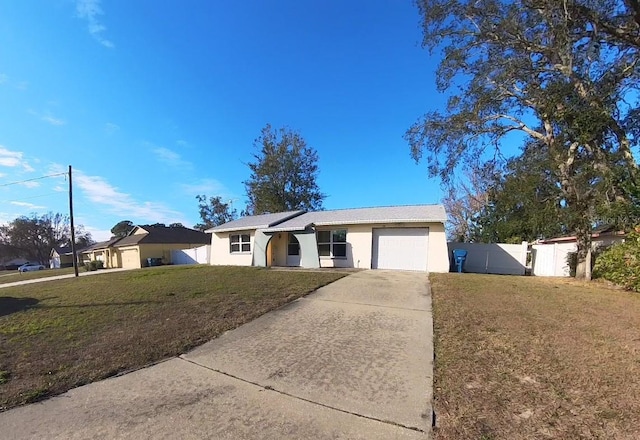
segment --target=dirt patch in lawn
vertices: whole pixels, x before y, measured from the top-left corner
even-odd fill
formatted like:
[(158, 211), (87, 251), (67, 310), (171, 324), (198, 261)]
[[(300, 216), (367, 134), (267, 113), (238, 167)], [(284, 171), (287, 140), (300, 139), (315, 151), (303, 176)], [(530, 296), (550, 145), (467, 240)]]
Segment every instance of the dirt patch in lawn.
[(35, 401), (68, 389), (182, 353), (250, 320), (346, 275), (346, 273), (277, 271), (246, 267), (177, 266), (152, 268), (32, 284), (0, 290), (0, 410)]
[(431, 279), (434, 305), (435, 347), (435, 407), (437, 418), (435, 433), (437, 440), (454, 439), (636, 439), (640, 438), (640, 295), (612, 289), (599, 284), (580, 283), (573, 280), (464, 274), (432, 274)]

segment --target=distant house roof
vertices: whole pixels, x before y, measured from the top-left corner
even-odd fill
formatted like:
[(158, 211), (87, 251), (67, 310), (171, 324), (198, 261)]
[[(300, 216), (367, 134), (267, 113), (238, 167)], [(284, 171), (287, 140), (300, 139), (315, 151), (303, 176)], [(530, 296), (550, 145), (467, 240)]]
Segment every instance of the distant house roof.
[(208, 229), (206, 232), (215, 232), (213, 233), (245, 230), (262, 229), (268, 228), (274, 226), (287, 220), (301, 215), (304, 211), (297, 210), (299, 211), (292, 211), (243, 217), (239, 219)]
[[(603, 225), (593, 229), (591, 236), (592, 240), (605, 237), (617, 237), (622, 239), (626, 237), (626, 232), (620, 230), (614, 226), (610, 225)], [(574, 235), (570, 235), (546, 239), (539, 240), (536, 242), (545, 244), (550, 243), (560, 243), (573, 242), (578, 240), (575, 234)]]
[(63, 255), (72, 253), (72, 251), (71, 246), (64, 246), (62, 247), (53, 247), (51, 252), (52, 254), (54, 250), (58, 255)]
[[(58, 256), (67, 255), (71, 255), (72, 253), (72, 249), (70, 245), (68, 246), (56, 247), (52, 247), (51, 256), (55, 250)], [(77, 253), (81, 253), (95, 245), (91, 245), (88, 247), (83, 248), (76, 246), (76, 251)]]
[(83, 253), (87, 253), (96, 250), (105, 249), (113, 246), (120, 238), (111, 238), (110, 240), (99, 242), (92, 245), (81, 251)]
[(312, 225), (317, 226), (351, 225), (358, 224), (391, 223), (445, 222), (447, 218), (443, 205), (412, 205), (410, 206), (398, 206), (363, 208), (309, 212), (265, 230), (265, 232), (273, 232), (303, 230)]
[[(184, 227), (173, 227), (145, 225), (141, 225), (135, 227), (127, 236), (118, 240), (112, 246), (117, 247), (131, 246), (139, 244), (168, 244), (172, 243), (185, 244), (207, 244), (211, 242), (210, 236), (203, 232)], [(134, 234), (140, 229), (144, 230), (147, 233), (139, 234)]]

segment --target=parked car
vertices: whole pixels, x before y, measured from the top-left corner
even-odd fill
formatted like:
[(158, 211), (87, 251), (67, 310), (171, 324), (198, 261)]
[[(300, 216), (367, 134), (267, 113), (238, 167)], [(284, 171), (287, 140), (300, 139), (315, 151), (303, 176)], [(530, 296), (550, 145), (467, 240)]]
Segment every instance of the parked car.
[(46, 268), (42, 265), (37, 263), (27, 263), (20, 266), (19, 266), (17, 270), (21, 273), (25, 272), (43, 270)]

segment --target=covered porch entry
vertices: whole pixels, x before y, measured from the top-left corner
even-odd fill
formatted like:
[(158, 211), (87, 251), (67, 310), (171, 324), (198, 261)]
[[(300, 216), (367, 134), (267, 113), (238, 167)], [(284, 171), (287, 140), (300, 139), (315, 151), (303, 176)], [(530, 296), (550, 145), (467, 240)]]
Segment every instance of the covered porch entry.
[(320, 267), (316, 236), (314, 229), (306, 229), (304, 230), (282, 230), (276, 231), (260, 230), (256, 231), (254, 241), (253, 266), (268, 267), (274, 266), (291, 267), (318, 268)]

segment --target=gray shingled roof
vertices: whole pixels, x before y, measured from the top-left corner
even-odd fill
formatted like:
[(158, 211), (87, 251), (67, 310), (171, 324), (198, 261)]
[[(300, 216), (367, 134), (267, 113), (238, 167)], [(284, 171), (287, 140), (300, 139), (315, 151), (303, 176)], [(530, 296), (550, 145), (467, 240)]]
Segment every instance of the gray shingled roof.
[(265, 230), (265, 232), (273, 232), (303, 230), (310, 225), (321, 226), (362, 224), (389, 223), (444, 222), (448, 220), (443, 205), (413, 205), (411, 206), (398, 206), (363, 208), (309, 212), (276, 225)]
[(132, 234), (135, 228), (125, 237), (114, 243), (114, 247), (120, 247), (131, 246), (144, 243), (149, 244), (209, 244), (211, 241), (211, 236), (200, 231), (184, 227), (174, 227), (147, 225), (139, 225), (138, 227), (148, 232), (147, 234)]
[(243, 217), (239, 219), (208, 229), (204, 232), (210, 233), (236, 231), (244, 230), (263, 229), (273, 226), (299, 215), (305, 211), (288, 211), (290, 212), (285, 212)]

